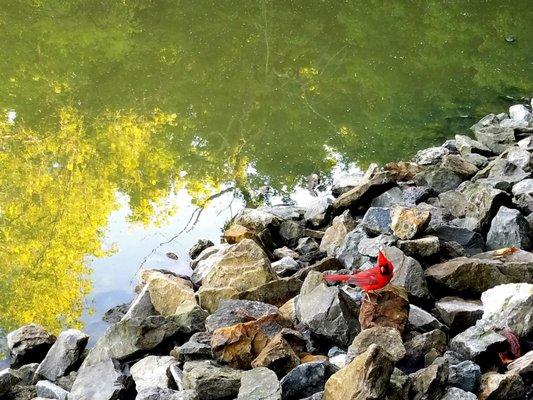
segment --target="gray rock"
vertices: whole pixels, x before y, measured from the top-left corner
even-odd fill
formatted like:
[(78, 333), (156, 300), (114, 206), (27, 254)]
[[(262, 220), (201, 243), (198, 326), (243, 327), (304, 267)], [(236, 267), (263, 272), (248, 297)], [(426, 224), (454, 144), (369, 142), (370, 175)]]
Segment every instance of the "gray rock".
[(407, 205), (414, 205), (418, 204), (426, 199), (430, 196), (431, 192), (430, 187), (420, 186), (402, 186), (402, 202)]
[(398, 248), (406, 254), (410, 256), (425, 257), (429, 257), (434, 255), (438, 253), (440, 249), (440, 242), (438, 237), (434, 236), (427, 236), (418, 239), (406, 240), (399, 240), (397, 243)]
[(464, 154), (463, 157), (469, 162), (473, 164), (478, 168), (482, 168), (486, 167), (489, 162), (489, 160), (487, 157), (480, 154), (472, 153), (467, 153), (469, 154)]
[(435, 308), (443, 321), (448, 327), (452, 335), (463, 331), (471, 326), (475, 325), (476, 321), (480, 319), (483, 313), (482, 303), (478, 300), (467, 300), (457, 297), (445, 297), (435, 302)]
[(61, 332), (57, 339), (48, 352), (46, 356), (37, 369), (36, 374), (54, 382), (60, 377), (65, 375), (78, 365), (81, 361), (81, 357), (89, 338), (85, 333), (75, 329), (71, 329)]
[(305, 254), (313, 252), (319, 250), (319, 246), (315, 239), (309, 237), (299, 238), (297, 247), (295, 250), (301, 254)]
[(402, 196), (403, 194), (402, 190), (398, 187), (395, 186), (373, 199), (371, 203), (371, 207), (388, 208), (394, 205), (403, 203), (404, 200)]
[(135, 318), (145, 318), (153, 315), (157, 315), (158, 313), (153, 306), (147, 284), (146, 283), (137, 296), (133, 301), (129, 307), (127, 311), (122, 318), (123, 320)]
[(271, 264), (272, 267), (277, 274), (282, 277), (291, 275), (300, 269), (300, 264), (291, 257), (283, 257), (283, 258)]
[(312, 204), (308, 207), (304, 215), (305, 222), (313, 227), (319, 227), (323, 225), (326, 221), (328, 211), (333, 201), (332, 196), (328, 195), (324, 195), (315, 199)]
[(282, 392), (280, 383), (275, 373), (271, 370), (265, 367), (259, 367), (251, 370), (243, 372), (241, 378), (241, 383), (238, 395), (237, 400), (282, 400), (281, 394)]
[(483, 144), (467, 136), (463, 135), (456, 135), (455, 138), (457, 147), (460, 153), (464, 156), (470, 153), (475, 153), (486, 156), (492, 154), (491, 150)]
[(67, 400), (69, 393), (65, 390), (57, 385), (49, 381), (45, 380), (41, 380), (36, 383), (35, 387), (37, 396), (49, 399)]
[(117, 305), (106, 311), (102, 318), (103, 321), (109, 324), (113, 324), (116, 323), (122, 319), (128, 310), (129, 306), (130, 308), (131, 303), (122, 303), (124, 304)]
[(340, 247), (338, 248), (336, 256), (345, 268), (350, 269), (356, 265), (360, 264), (363, 259), (362, 255), (359, 253), (358, 248), (360, 241), (367, 236), (362, 230), (360, 226), (358, 227), (346, 235), (346, 236)]
[(444, 330), (444, 325), (433, 316), (433, 315), (419, 307), (413, 304), (410, 304), (409, 315), (408, 320), (408, 324), (411, 330), (415, 330), (419, 332), (428, 332), (437, 329)]
[(526, 172), (520, 167), (509, 161), (504, 159), (496, 159), (492, 164), (486, 178), (477, 179), (477, 182), (481, 183), (485, 183), (497, 189), (507, 191), (511, 191), (512, 185), (530, 177), (530, 173)]
[(416, 400), (440, 400), (445, 391), (445, 387), (448, 377), (448, 369), (449, 369), (447, 361), (442, 358), (438, 358), (431, 365), (416, 372), (410, 375), (409, 399)]
[(298, 259), (299, 258), (299, 254), (293, 250), (285, 246), (283, 246), (283, 247), (275, 249), (273, 252), (273, 256), (278, 259), (281, 259), (285, 257), (289, 257), (294, 259)]
[(42, 326), (35, 324), (29, 324), (9, 333), (7, 336), (7, 343), (12, 359), (11, 365), (14, 367), (25, 364), (36, 362), (41, 362), (44, 358), (48, 351), (55, 341), (55, 336), (47, 332)]
[(455, 242), (472, 254), (478, 253), (484, 250), (485, 244), (482, 236), (478, 233), (466, 228), (458, 227), (446, 224), (444, 224), (432, 230), (432, 233), (444, 242)]
[(180, 326), (176, 323), (172, 317), (152, 316), (145, 319), (140, 319), (136, 318), (129, 320), (124, 320), (108, 328), (103, 335), (89, 352), (83, 363), (83, 366), (96, 364), (112, 358), (119, 360), (124, 360), (139, 352), (150, 350), (154, 348), (167, 338), (175, 334), (180, 330)]
[(523, 381), (519, 375), (515, 374), (501, 374), (494, 372), (488, 372), (482, 375), (480, 389), (480, 398), (484, 399), (507, 400), (521, 400), (525, 399), (526, 389)]
[(14, 386), (20, 382), (20, 379), (15, 373), (12, 369), (8, 368), (0, 371), (0, 396), (6, 395)]
[(509, 116), (511, 119), (519, 121), (522, 120), (526, 121), (527, 120), (530, 113), (528, 109), (524, 105), (520, 104), (516, 104), (509, 107)]
[(82, 366), (78, 372), (76, 379), (73, 384), (70, 397), (74, 400), (118, 400), (127, 394), (130, 388), (131, 384), (127, 370), (122, 368), (116, 360), (108, 359), (91, 365)]
[(494, 114), (492, 113), (487, 115), (482, 118), (475, 124), (469, 129), (474, 130), (481, 128), (486, 127), (493, 125), (497, 125), (499, 123), (500, 119)]
[(282, 222), (279, 228), (279, 236), (283, 244), (289, 247), (294, 247), (298, 244), (298, 240), (304, 235), (304, 227), (300, 223), (290, 220)]
[(472, 176), (478, 172), (478, 168), (473, 164), (469, 162), (461, 156), (456, 154), (444, 155), (441, 163), (441, 167), (445, 168), (455, 173), (461, 177), (466, 179)]
[(189, 257), (192, 259), (196, 259), (203, 251), (209, 247), (214, 246), (213, 242), (207, 239), (199, 239), (193, 246), (189, 251)]
[(390, 227), (391, 221), (391, 216), (389, 208), (374, 207), (370, 207), (365, 214), (361, 222), (361, 226), (365, 229), (366, 232), (372, 235), (378, 235), (383, 233), (388, 234), (393, 233)]
[(507, 160), (516, 166), (525, 171), (530, 170), (531, 166), (531, 153), (527, 150), (519, 147), (515, 147), (510, 149), (507, 155)]
[(331, 375), (335, 372), (335, 368), (328, 362), (318, 361), (320, 362), (312, 362), (301, 364), (290, 371), (281, 381), (282, 392), (284, 400), (297, 400), (306, 397), (311, 396), (324, 390), (324, 385)]
[(372, 344), (380, 345), (389, 355), (392, 360), (396, 362), (402, 359), (406, 355), (406, 350), (403, 344), (400, 332), (396, 328), (377, 326), (363, 330), (356, 336), (348, 349), (348, 354), (347, 363), (351, 362), (356, 357), (366, 351), (368, 347)]
[(455, 189), (462, 183), (463, 179), (456, 173), (446, 168), (434, 165), (432, 165), (425, 170), (414, 177), (414, 181), (419, 185), (427, 186), (437, 193), (441, 193), (446, 191)]
[(210, 361), (191, 361), (185, 363), (183, 367), (183, 385), (184, 389), (193, 389), (197, 394), (199, 400), (205, 400), (228, 399), (236, 398), (240, 389), (242, 372), (228, 367), (221, 366), (214, 362)]
[(302, 268), (297, 272), (295, 273), (294, 277), (301, 279), (305, 279), (306, 276), (312, 271), (322, 272), (342, 269), (343, 267), (342, 263), (338, 259), (331, 257), (326, 257), (321, 260), (313, 264), (306, 267)]
[(441, 193), (440, 193), (438, 197), (440, 206), (446, 209), (451, 213), (454, 218), (461, 218), (465, 217), (467, 209), (467, 201), (466, 196), (462, 193), (456, 190), (453, 190)]
[(298, 320), (302, 322), (311, 332), (320, 337), (340, 346), (348, 346), (352, 341), (359, 329), (359, 323), (357, 313), (358, 309), (356, 303), (343, 292), (336, 287), (329, 287), (324, 284), (320, 284), (309, 293), (298, 296), (296, 304), (296, 313)]
[(445, 392), (443, 398), (442, 396), (441, 400), (477, 400), (477, 396), (474, 394), (467, 391), (465, 391), (456, 387), (448, 387)]
[(460, 355), (466, 360), (473, 360), (475, 361), (488, 353), (493, 352), (506, 342), (506, 338), (503, 336), (495, 332), (494, 329), (486, 324), (479, 324), (478, 324), (469, 328), (455, 336), (450, 342), (450, 349)]
[(258, 210), (271, 214), (277, 217), (282, 220), (298, 220), (302, 219), (305, 212), (305, 208), (296, 205), (282, 204), (272, 206), (264, 206), (258, 207)]
[(219, 308), (206, 319), (206, 329), (210, 332), (222, 327), (232, 326), (238, 323), (245, 322), (252, 318), (258, 319), (263, 316), (271, 314), (278, 314), (279, 312), (278, 308), (272, 305), (256, 301), (238, 300), (225, 300), (220, 303)]
[(483, 313), (482, 320), (488, 322), (494, 326), (502, 329), (507, 328), (520, 337), (526, 337), (533, 333), (533, 284), (522, 283), (497, 286), (484, 292), (481, 296), (481, 300), (483, 304)]
[(532, 194), (533, 192), (533, 179), (526, 179), (524, 180), (519, 182), (514, 185), (512, 189), (512, 193), (514, 196), (518, 196), (526, 194)]
[(467, 206), (465, 216), (466, 224), (462, 227), (477, 231), (483, 229), (490, 221), (499, 206), (507, 201), (508, 197), (505, 192), (494, 188), (489, 185), (482, 183), (477, 183), (465, 182), (458, 190), (466, 197)]
[(531, 245), (529, 234), (529, 228), (528, 223), (524, 216), (517, 210), (510, 209), (504, 206), (502, 206), (492, 221), (487, 236), (487, 247), (490, 249), (498, 249), (506, 247), (517, 247), (523, 249), (529, 249)]
[(391, 246), (395, 244), (397, 240), (394, 236), (390, 235), (382, 234), (381, 235), (371, 238), (364, 237), (359, 243), (358, 248), (359, 253), (362, 255), (375, 258), (377, 257), (378, 251), (382, 248), (386, 246)]
[(139, 391), (146, 388), (153, 387), (171, 389), (174, 381), (169, 370), (173, 366), (177, 366), (177, 361), (174, 357), (168, 356), (158, 356), (150, 355), (138, 361), (131, 367), (130, 371), (136, 386), (136, 390)]
[(196, 304), (189, 302), (185, 302), (176, 309), (175, 315), (171, 317), (177, 325), (180, 333), (188, 334), (205, 330), (205, 322), (208, 315), (208, 312)]
[(260, 232), (266, 229), (274, 228), (279, 226), (281, 221), (280, 218), (269, 212), (258, 209), (246, 208), (238, 213), (235, 217), (233, 221), (234, 225), (235, 224), (241, 225), (255, 232)]
[(347, 192), (352, 189), (360, 183), (364, 175), (361, 171), (357, 172), (338, 174), (333, 176), (332, 188), (331, 188), (333, 195), (337, 197)]
[(387, 390), (387, 400), (405, 400), (408, 398), (409, 382), (409, 377), (403, 372), (395, 367), (391, 375), (389, 384)]
[(138, 392), (137, 397), (136, 395), (135, 400), (199, 400), (194, 390), (179, 391), (168, 389), (150, 387), (152, 388), (146, 388)]
[(429, 296), (429, 292), (424, 271), (419, 263), (413, 258), (404, 255), (402, 251), (395, 247), (384, 247), (384, 253), (394, 266), (394, 274), (391, 283), (401, 286), (405, 288), (409, 296), (418, 299), (424, 299)]
[(179, 359), (184, 362), (191, 361), (207, 359), (212, 359), (211, 342), (211, 334), (207, 332), (199, 332), (192, 335), (186, 343), (179, 347)]
[(489, 148), (493, 153), (499, 154), (506, 150), (509, 147), (516, 143), (514, 129), (509, 127), (508, 128), (497, 126), (489, 126), (483, 128), (475, 129), (474, 132), (476, 139), (481, 143)]
[(470, 392), (476, 393), (478, 389), (480, 381), (481, 375), (481, 370), (480, 366), (469, 360), (467, 360), (454, 365), (450, 365), (449, 376), (449, 385), (459, 388), (465, 391)]
[(435, 164), (439, 162), (445, 155), (449, 154), (449, 150), (443, 147), (432, 147), (418, 151), (413, 158), (414, 162), (420, 165), (426, 165)]
[(424, 363), (424, 358), (430, 351), (435, 350), (439, 357), (443, 355), (446, 349), (447, 342), (446, 335), (440, 329), (436, 329), (429, 332), (414, 336), (413, 338), (404, 343), (406, 352), (405, 363), (409, 365), (420, 365)]
[(312, 395), (312, 396), (301, 399), (302, 400), (323, 400), (324, 392), (319, 392)]
[(330, 256), (334, 255), (342, 243), (346, 235), (356, 227), (356, 223), (347, 210), (344, 213), (334, 218), (330, 227), (327, 228), (320, 244), (320, 251), (327, 253)]
[(27, 364), (22, 366), (13, 372), (20, 380), (19, 385), (30, 385), (34, 384), (35, 380), (35, 375), (36, 371), (39, 366), (38, 363)]

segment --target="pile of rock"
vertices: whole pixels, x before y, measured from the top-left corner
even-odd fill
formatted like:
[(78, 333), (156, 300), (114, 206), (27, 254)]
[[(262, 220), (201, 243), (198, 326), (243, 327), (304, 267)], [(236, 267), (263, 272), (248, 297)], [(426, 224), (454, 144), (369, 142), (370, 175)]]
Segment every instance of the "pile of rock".
[[(0, 398), (13, 399), (41, 398), (86, 400), (137, 399), (211, 400), (220, 399), (259, 400), (326, 399), (453, 400), (457, 399), (508, 400), (533, 398), (533, 261), (530, 224), (533, 220), (532, 140), (533, 116), (525, 106), (517, 105), (508, 114), (488, 115), (473, 127), (475, 139), (460, 134), (446, 144), (418, 152), (411, 162), (390, 163), (381, 169), (372, 164), (364, 175), (338, 181), (331, 195), (319, 197), (311, 207), (281, 206), (242, 210), (231, 222), (220, 245), (201, 240), (191, 251), (193, 273), (188, 279), (163, 270), (142, 270), (136, 297), (119, 321), (111, 325), (91, 350), (85, 349), (88, 337), (75, 329), (63, 332), (56, 338), (37, 325), (24, 326), (8, 335), (12, 367), (0, 372)], [(358, 288), (324, 283), (324, 273), (371, 268), (380, 247), (395, 266), (394, 279), (376, 298), (367, 299)]]

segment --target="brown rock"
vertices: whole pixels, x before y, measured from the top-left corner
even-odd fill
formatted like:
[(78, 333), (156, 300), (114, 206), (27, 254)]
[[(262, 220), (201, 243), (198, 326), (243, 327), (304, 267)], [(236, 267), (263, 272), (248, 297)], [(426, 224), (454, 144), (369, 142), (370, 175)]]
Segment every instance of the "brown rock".
[(387, 353), (382, 347), (372, 344), (367, 351), (357, 357), (344, 368), (332, 375), (326, 382), (323, 399), (326, 400), (367, 400), (384, 399), (390, 377), (394, 368), (394, 363)]
[(445, 155), (442, 159), (441, 166), (456, 173), (463, 178), (467, 178), (472, 176), (478, 172), (478, 168), (473, 164), (464, 159), (462, 156), (454, 154)]
[(160, 274), (161, 275), (152, 277), (148, 282), (148, 290), (151, 302), (155, 310), (164, 316), (174, 315), (178, 307), (185, 303), (197, 304), (194, 291), (191, 287), (189, 282), (181, 278), (168, 275)]
[(303, 365), (304, 363), (317, 362), (323, 362), (328, 361), (328, 357), (323, 355), (315, 355), (304, 353), (300, 356), (300, 361)]
[(348, 361), (365, 352), (371, 344), (376, 344), (382, 346), (387, 352), (392, 359), (396, 362), (400, 360), (405, 356), (406, 352), (405, 348), (402, 342), (402, 338), (399, 331), (395, 328), (389, 327), (376, 326), (371, 328), (366, 329), (360, 332), (355, 338), (348, 350)]
[(256, 236), (254, 232), (247, 228), (241, 225), (235, 224), (228, 229), (224, 232), (223, 237), (227, 243), (231, 244), (235, 244), (245, 239), (251, 239), (256, 240)]
[(479, 396), (479, 400), (521, 400), (525, 398), (526, 390), (523, 381), (519, 375), (511, 373), (505, 374), (500, 374), (493, 372), (489, 372), (482, 375)]
[(417, 163), (400, 161), (401, 162), (390, 162), (385, 165), (384, 169), (397, 174), (397, 180), (401, 181), (405, 181), (412, 180), (415, 175), (422, 171), (423, 168), (419, 165)]
[(346, 235), (356, 227), (356, 223), (348, 211), (345, 211), (344, 213), (334, 218), (331, 226), (327, 228), (320, 244), (320, 251), (327, 253), (330, 256), (334, 255), (337, 250), (343, 242)]
[(274, 371), (280, 378), (284, 376), (295, 367), (300, 364), (300, 360), (297, 354), (291, 346), (288, 340), (286, 340), (282, 332), (280, 332), (269, 342), (252, 362), (251, 364), (253, 368), (262, 367), (266, 367)]
[(359, 316), (359, 320), (361, 325), (361, 329), (365, 329), (377, 326), (386, 326), (395, 328), (402, 333), (408, 319), (409, 309), (409, 303), (407, 299), (407, 294), (404, 288), (392, 285), (387, 286), (372, 296), (372, 302), (365, 298), (361, 306)]
[(392, 215), (391, 228), (394, 234), (399, 238), (403, 240), (411, 239), (423, 231), (429, 223), (431, 216), (429, 212), (413, 207), (404, 207), (398, 206), (393, 209)]

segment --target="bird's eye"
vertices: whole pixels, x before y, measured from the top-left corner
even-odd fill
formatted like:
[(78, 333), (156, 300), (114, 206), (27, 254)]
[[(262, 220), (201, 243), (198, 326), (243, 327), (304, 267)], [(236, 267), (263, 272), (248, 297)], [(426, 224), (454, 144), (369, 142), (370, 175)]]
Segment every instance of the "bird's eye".
[(390, 274), (389, 273), (389, 269), (387, 265), (383, 265), (385, 266), (381, 266), (381, 270), (380, 268), (381, 274), (386, 275)]

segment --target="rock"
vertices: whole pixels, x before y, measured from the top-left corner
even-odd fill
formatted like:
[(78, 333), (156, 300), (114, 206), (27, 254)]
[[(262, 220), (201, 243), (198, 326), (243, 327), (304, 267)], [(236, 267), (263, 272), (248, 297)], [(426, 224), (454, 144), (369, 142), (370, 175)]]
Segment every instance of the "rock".
[(415, 176), (414, 181), (420, 186), (427, 186), (437, 193), (441, 193), (450, 190), (456, 189), (462, 182), (462, 178), (454, 172), (448, 169), (433, 165)]
[(315, 271), (311, 271), (307, 276), (302, 286), (300, 291), (300, 295), (306, 295), (310, 293), (317, 287), (324, 283), (324, 278), (322, 273)]
[(198, 292), (201, 307), (210, 311), (216, 310), (221, 299), (234, 297), (240, 292), (250, 288), (259, 286), (277, 278), (276, 274), (272, 269), (267, 256), (261, 248), (253, 241), (249, 239), (245, 239), (240, 242), (228, 248), (205, 277), (202, 282), (202, 286)]
[(130, 306), (130, 303), (124, 303), (111, 308), (107, 311), (105, 313), (102, 317), (103, 321), (109, 324), (113, 324), (116, 323), (122, 319), (128, 310)]
[(197, 258), (203, 251), (209, 247), (214, 246), (213, 242), (207, 239), (199, 239), (196, 243), (189, 251), (189, 256), (192, 260), (193, 259)]
[(359, 315), (359, 320), (362, 330), (376, 326), (393, 327), (402, 333), (408, 318), (409, 308), (409, 303), (407, 299), (407, 293), (404, 288), (393, 285), (389, 285), (379, 291), (379, 295), (374, 302), (366, 300), (362, 303)]
[(391, 261), (394, 266), (394, 271), (391, 283), (405, 288), (409, 296), (416, 299), (423, 299), (428, 298), (429, 294), (424, 271), (419, 263), (413, 258), (405, 256), (402, 251), (395, 247), (386, 247), (383, 251), (387, 258)]
[(518, 196), (528, 194), (532, 194), (533, 192), (533, 179), (526, 179), (517, 183), (513, 186), (512, 191), (513, 196)]
[(402, 189), (402, 202), (407, 205), (414, 205), (418, 204), (423, 201), (424, 201), (429, 197), (431, 193), (431, 188), (424, 186), (403, 186)]
[(258, 319), (267, 315), (278, 314), (278, 308), (274, 306), (260, 302), (255, 301), (237, 300), (226, 300), (221, 302), (219, 308), (211, 315), (206, 319), (206, 328), (209, 332), (213, 332), (219, 328), (232, 326), (236, 324), (248, 321), (251, 319)]
[(395, 186), (373, 199), (371, 203), (370, 202), (371, 207), (388, 208), (403, 202), (402, 194), (403, 194), (402, 190), (399, 187)]
[(531, 155), (529, 151), (525, 149), (515, 147), (510, 149), (507, 155), (507, 161), (513, 164), (519, 168), (523, 170), (530, 170), (531, 159)]
[(411, 330), (415, 330), (421, 332), (428, 332), (437, 329), (444, 330), (444, 325), (436, 319), (433, 315), (419, 307), (413, 304), (410, 304), (409, 309), (408, 324)]
[(455, 173), (464, 179), (468, 178), (472, 176), (478, 172), (478, 168), (473, 164), (464, 159), (462, 156), (456, 154), (444, 155), (441, 163), (441, 167), (445, 168)]
[(300, 269), (299, 263), (290, 257), (283, 257), (283, 258), (271, 264), (272, 267), (276, 273), (280, 276), (286, 276), (291, 275)]
[(234, 224), (241, 225), (247, 228), (256, 233), (260, 232), (266, 229), (277, 227), (280, 225), (280, 218), (269, 212), (264, 211), (257, 209), (245, 208), (238, 213), (235, 217), (233, 221)]
[(425, 357), (430, 351), (434, 350), (439, 357), (443, 355), (446, 349), (447, 342), (446, 335), (440, 329), (436, 329), (429, 332), (415, 336), (410, 340), (405, 343), (406, 356), (404, 361), (409, 365), (422, 365)]
[(445, 297), (435, 302), (435, 308), (442, 320), (447, 326), (451, 332), (452, 336), (474, 325), (481, 317), (483, 313), (483, 308), (481, 302), (477, 300), (465, 300), (458, 297)]
[[(443, 224), (431, 232), (444, 242), (455, 242), (472, 254), (478, 253), (484, 250), (485, 244), (481, 235), (468, 229), (449, 225), (447, 224)], [(440, 246), (443, 246), (442, 242)]]
[(313, 239), (308, 237), (304, 237), (299, 239), (297, 248), (295, 250), (301, 254), (304, 254), (314, 252), (318, 250), (319, 246), (317, 242)]
[(282, 204), (272, 206), (261, 206), (257, 208), (257, 210), (271, 214), (277, 217), (282, 220), (301, 220), (306, 210), (305, 208), (296, 205)]
[(213, 358), (211, 347), (211, 334), (207, 332), (197, 332), (190, 337), (188, 341), (179, 347), (179, 360), (184, 362), (200, 360), (209, 359)]
[(370, 207), (365, 214), (361, 222), (361, 225), (365, 230), (368, 234), (374, 235), (378, 235), (383, 233), (388, 234), (392, 233), (391, 228), (391, 217), (389, 208), (374, 207)]
[(441, 400), (477, 400), (477, 396), (472, 393), (463, 390), (456, 387), (448, 387), (445, 392), (443, 398), (442, 396)]
[(34, 384), (35, 380), (35, 374), (39, 365), (38, 363), (27, 364), (22, 366), (16, 370), (11, 370), (16, 377), (20, 380), (18, 385), (30, 385)]
[(281, 259), (285, 257), (289, 257), (294, 259), (298, 259), (299, 258), (299, 254), (293, 250), (289, 249), (289, 248), (285, 246), (281, 248), (279, 248), (274, 250), (273, 254), (277, 259)]
[(0, 396), (3, 396), (9, 392), (16, 385), (20, 382), (20, 379), (12, 369), (8, 368), (0, 371)]
[(482, 375), (479, 396), (479, 400), (521, 400), (525, 398), (526, 389), (520, 376), (516, 374), (500, 374), (493, 372), (489, 372)]
[(489, 160), (487, 157), (480, 154), (472, 153), (467, 153), (469, 154), (464, 154), (463, 157), (469, 162), (473, 164), (478, 168), (482, 168), (486, 167), (489, 162)]
[(387, 400), (407, 400), (409, 385), (408, 387), (409, 380), (408, 376), (401, 371), (398, 368), (394, 368), (392, 375), (391, 375), (389, 384), (387, 390)]
[(518, 105), (514, 105), (510, 106), (509, 111), (509, 116), (511, 119), (519, 121), (520, 120), (527, 120), (530, 113), (529, 111), (525, 106), (521, 104), (516, 104)]
[(460, 257), (455, 259), (431, 266), (425, 272), (429, 283), (435, 285), (436, 288), (442, 291), (463, 293), (470, 296), (474, 296), (478, 295), (492, 287), (501, 284), (507, 283), (511, 280), (499, 270), (501, 263), (491, 260), (472, 259), (464, 257)]
[(438, 163), (444, 156), (449, 154), (449, 150), (443, 147), (432, 147), (418, 151), (413, 158), (414, 162), (420, 165), (429, 165)]
[(480, 366), (469, 360), (467, 360), (454, 365), (450, 365), (449, 376), (449, 380), (448, 378), (449, 385), (459, 388), (465, 391), (470, 392), (477, 393), (480, 382), (481, 375), (481, 371)]
[(87, 335), (78, 330), (70, 329), (65, 331), (61, 332), (56, 341), (52, 346), (36, 371), (36, 374), (54, 382), (60, 377), (65, 375), (75, 368), (81, 361), (81, 357), (89, 338)]
[(308, 225), (316, 228), (322, 226), (327, 222), (328, 216), (328, 212), (333, 200), (332, 196), (328, 195), (323, 195), (316, 198), (309, 206), (306, 211), (304, 215), (304, 219)]
[(358, 250), (360, 254), (366, 256), (376, 258), (380, 249), (386, 246), (393, 246), (396, 242), (396, 238), (391, 235), (382, 234), (372, 238), (362, 238), (358, 246)]
[(371, 164), (365, 173), (364, 177), (360, 181), (357, 186), (346, 192), (337, 198), (332, 205), (333, 212), (336, 216), (349, 208), (355, 209), (362, 204), (368, 204), (371, 200), (395, 185), (394, 179), (396, 175), (395, 173), (387, 171), (380, 171), (376, 164)]
[(492, 221), (487, 236), (487, 247), (490, 249), (497, 249), (514, 246), (523, 249), (529, 249), (531, 245), (529, 234), (529, 228), (528, 223), (524, 216), (517, 210), (510, 209), (506, 207), (502, 206)]
[(498, 124), (500, 120), (499, 117), (492, 113), (487, 115), (480, 119), (481, 120), (474, 125), (469, 129), (473, 130)]
[(506, 150), (509, 147), (516, 143), (515, 136), (513, 128), (508, 128), (497, 126), (490, 126), (484, 128), (476, 129), (474, 132), (476, 139), (481, 143), (489, 148), (493, 153), (499, 154)]
[(337, 250), (341, 245), (345, 236), (356, 227), (356, 223), (347, 210), (343, 213), (333, 219), (331, 226), (327, 228), (320, 244), (320, 251), (324, 252), (331, 256), (335, 254)]
[(136, 390), (139, 391), (146, 388), (154, 387), (171, 389), (174, 381), (170, 373), (170, 368), (173, 366), (177, 366), (177, 361), (174, 357), (168, 356), (158, 356), (150, 355), (138, 361), (132, 365), (130, 371), (134, 381), (135, 381)]
[(453, 217), (458, 218), (464, 218), (466, 214), (467, 206), (467, 201), (466, 196), (462, 193), (456, 190), (452, 190), (438, 194), (438, 202), (440, 206), (446, 209), (451, 213)]
[(284, 332), (280, 332), (270, 341), (267, 344), (258, 355), (251, 363), (252, 368), (266, 367), (274, 371), (278, 377), (282, 377), (295, 367), (300, 364), (300, 359), (289, 342), (284, 336)]
[(348, 346), (352, 341), (359, 329), (359, 325), (357, 319), (357, 307), (356, 303), (336, 287), (329, 287), (322, 283), (313, 289), (311, 292), (300, 295), (296, 304), (297, 318), (316, 335), (340, 346)]
[(196, 285), (200, 285), (205, 277), (214, 267), (219, 260), (223, 257), (226, 251), (230, 248), (230, 244), (223, 244), (209, 247), (202, 252), (191, 264), (191, 268), (194, 270), (190, 278), (192, 283)]
[(377, 326), (362, 331), (357, 335), (348, 349), (348, 357), (347, 362), (351, 362), (353, 359), (366, 351), (370, 345), (375, 344), (383, 347), (393, 361), (397, 362), (405, 356), (406, 352), (400, 333), (396, 328)]
[(230, 244), (234, 244), (238, 243), (244, 239), (256, 240), (257, 234), (245, 226), (234, 224), (229, 227), (229, 228), (225, 230), (222, 236), (226, 243)]
[(7, 336), (7, 343), (12, 359), (11, 365), (14, 367), (34, 362), (41, 362), (44, 358), (50, 348), (56, 340), (55, 336), (47, 332), (42, 326), (35, 324), (29, 324), (9, 333)]
[(287, 320), (279, 314), (271, 314), (249, 322), (241, 323), (232, 326), (219, 328), (213, 332), (211, 340), (211, 346), (213, 354), (217, 360), (230, 365), (235, 368), (245, 369), (250, 368), (252, 362), (266, 346), (270, 340), (284, 328), (291, 326), (291, 322)]
[(523, 377), (533, 374), (533, 349), (525, 354), (508, 364), (507, 368), (510, 373), (514, 373), (518, 374)]
[[(132, 302), (126, 312), (121, 319), (144, 318), (154, 315), (157, 315), (158, 313), (155, 309), (152, 303), (148, 289), (148, 285), (145, 284), (137, 296)], [(117, 321), (113, 323), (117, 323)]]
[(302, 281), (294, 276), (274, 280), (249, 290), (241, 292), (238, 296), (241, 299), (245, 300), (258, 301), (279, 306), (283, 305), (288, 300), (298, 294), (302, 285)]
[(287, 246), (292, 248), (297, 246), (299, 240), (304, 234), (304, 227), (300, 223), (290, 220), (282, 222), (279, 228), (279, 236), (283, 244)]
[(464, 156), (470, 153), (475, 153), (486, 156), (490, 156), (492, 153), (488, 147), (481, 143), (467, 136), (463, 135), (455, 135), (456, 145), (460, 153)]
[(417, 239), (407, 240), (399, 240), (396, 245), (406, 254), (412, 256), (425, 257), (429, 257), (434, 255), (438, 253), (440, 249), (440, 245), (439, 238), (435, 236), (428, 236)]
[(181, 391), (177, 391), (175, 390), (152, 387), (150, 388), (146, 388), (140, 391), (135, 398), (135, 400), (199, 400), (195, 392), (191, 390)]
[(343, 267), (342, 263), (338, 259), (331, 257), (326, 257), (321, 260), (307, 267), (300, 269), (294, 276), (295, 278), (304, 279), (313, 271), (318, 272), (332, 271), (342, 269)]
[(173, 335), (180, 330), (180, 326), (171, 318), (166, 318), (162, 316), (152, 316), (145, 319), (139, 319), (123, 320), (116, 324), (109, 327), (89, 352), (81, 367), (100, 363), (111, 358), (121, 361), (129, 358), (135, 354), (153, 349), (167, 338)]
[(344, 240), (340, 246), (337, 251), (336, 257), (342, 264), (344, 268), (351, 269), (355, 265), (359, 264), (362, 259), (361, 255), (358, 251), (358, 247), (361, 240), (367, 236), (362, 230), (362, 226), (359, 226), (347, 234)]
[(121, 398), (128, 398), (126, 396), (129, 391), (131, 385), (129, 380), (127, 371), (122, 368), (116, 360), (110, 359), (81, 367), (72, 388), (70, 397), (74, 400), (117, 400)]
[(505, 337), (495, 332), (493, 328), (484, 324), (477, 324), (456, 335), (450, 342), (450, 349), (459, 354), (466, 360), (473, 360), (475, 361), (489, 354), (495, 354), (496, 350), (501, 349), (506, 341)]
[(389, 380), (394, 368), (394, 363), (387, 353), (382, 347), (375, 345), (371, 345), (366, 352), (358, 356), (344, 368), (332, 375), (326, 382), (323, 399), (326, 400), (360, 400), (383, 399), (386, 392)]
[(252, 370), (243, 372), (241, 379), (241, 385), (238, 394), (237, 400), (281, 400), (281, 386), (275, 373), (268, 368), (260, 367)]
[(337, 197), (347, 192), (352, 189), (360, 183), (364, 175), (361, 171), (356, 171), (358, 172), (350, 173), (338, 174), (333, 176), (332, 188), (331, 189), (333, 195)]
[(189, 334), (205, 330), (205, 321), (208, 315), (208, 313), (196, 304), (188, 302), (186, 302), (176, 308), (176, 314), (172, 318), (177, 325), (180, 333)]
[(441, 400), (445, 391), (445, 387), (448, 377), (448, 362), (442, 358), (437, 358), (433, 364), (410, 375), (409, 399), (416, 400)]
[(49, 399), (67, 400), (69, 393), (65, 390), (57, 385), (49, 381), (42, 380), (37, 382), (35, 387), (37, 396)]
[(486, 184), (477, 182), (475, 183), (467, 182), (458, 189), (465, 197), (467, 204), (465, 215), (466, 224), (463, 227), (471, 230), (478, 231), (486, 227), (500, 205), (507, 202), (507, 195), (502, 191), (494, 188)]
[(282, 391), (284, 400), (296, 400), (311, 396), (324, 390), (325, 383), (334, 372), (336, 368), (327, 361), (319, 361), (317, 362), (308, 362), (295, 367), (281, 380)]
[(501, 329), (508, 328), (520, 337), (526, 337), (533, 334), (533, 284), (522, 283), (514, 284), (500, 285), (488, 290), (481, 295), (481, 300), (483, 304), (483, 315), (482, 319)]
[(197, 394), (199, 400), (233, 399), (237, 397), (241, 383), (241, 376), (242, 372), (228, 367), (221, 366), (211, 361), (191, 361), (184, 364), (183, 369), (183, 385), (184, 389), (193, 389)]
[[(483, 171), (477, 182), (482, 182), (498, 189), (506, 191), (511, 191), (512, 185), (530, 177), (530, 174), (526, 172), (520, 167), (509, 161), (504, 159), (496, 159), (488, 166)], [(488, 168), (488, 174), (485, 172)], [(483, 178), (486, 174), (487, 178)], [(528, 155), (530, 154), (526, 151)]]

